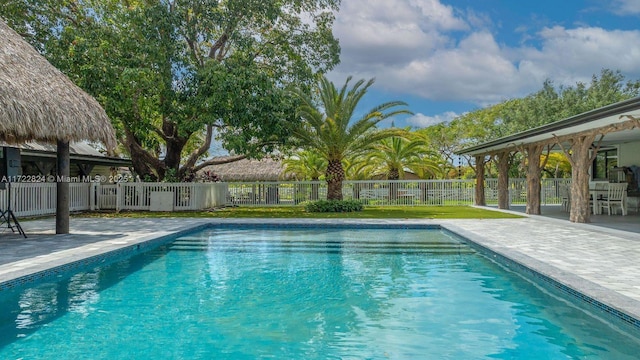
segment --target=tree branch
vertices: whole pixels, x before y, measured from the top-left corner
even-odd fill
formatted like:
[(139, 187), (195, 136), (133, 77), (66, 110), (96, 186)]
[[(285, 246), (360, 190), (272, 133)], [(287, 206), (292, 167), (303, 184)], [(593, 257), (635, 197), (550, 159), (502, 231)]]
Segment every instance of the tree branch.
[(208, 55), (209, 58), (214, 59), (221, 60), (217, 57), (219, 56), (218, 52), (219, 50), (221, 54), (229, 38), (229, 36), (227, 30), (225, 30), (225, 31), (211, 48)]
[(185, 35), (185, 39), (187, 43), (189, 48), (191, 49), (192, 55), (194, 59), (199, 65), (200, 67), (204, 67), (204, 63), (200, 56), (198, 49), (193, 39), (191, 38), (187, 35)]
[(222, 159), (211, 159), (204, 162), (198, 165), (193, 168), (193, 172), (196, 172), (207, 166), (224, 164), (234, 162), (245, 159), (248, 157), (245, 155), (238, 155), (236, 156), (229, 157)]
[(553, 134), (552, 135), (558, 145), (561, 149), (565, 155), (565, 156), (573, 168), (575, 166), (575, 162), (569, 151), (570, 151), (573, 145), (573, 142), (571, 145), (568, 149), (565, 149), (563, 145), (561, 140), (559, 139), (557, 135)]
[(207, 152), (211, 145), (213, 133), (213, 125), (206, 125), (206, 131), (205, 140), (203, 144), (192, 152), (189, 156), (187, 160), (182, 167), (181, 172), (183, 172), (193, 167), (199, 158)]

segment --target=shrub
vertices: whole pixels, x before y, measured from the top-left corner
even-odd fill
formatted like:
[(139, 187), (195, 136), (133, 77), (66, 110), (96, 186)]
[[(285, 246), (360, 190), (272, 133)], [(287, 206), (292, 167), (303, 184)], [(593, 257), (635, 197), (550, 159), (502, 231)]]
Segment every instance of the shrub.
[(305, 211), (310, 212), (348, 212), (363, 211), (363, 205), (360, 201), (354, 200), (317, 200), (319, 201), (306, 202), (304, 205)]

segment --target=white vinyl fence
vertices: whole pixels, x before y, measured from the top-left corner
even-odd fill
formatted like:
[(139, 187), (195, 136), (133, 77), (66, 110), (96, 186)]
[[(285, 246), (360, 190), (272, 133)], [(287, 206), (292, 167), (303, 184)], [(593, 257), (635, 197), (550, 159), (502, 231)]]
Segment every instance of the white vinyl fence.
[[(413, 206), (434, 205), (438, 206), (457, 205), (473, 205), (475, 201), (475, 180), (405, 180), (391, 181), (382, 180), (378, 181), (343, 181), (343, 198), (360, 200), (369, 205), (388, 206), (392, 205)], [(326, 181), (307, 181), (305, 182), (242, 182), (228, 184), (228, 205), (251, 205), (260, 206), (293, 205), (310, 200), (326, 199), (327, 191)], [(570, 179), (541, 179), (541, 203), (544, 205), (561, 204), (559, 192), (560, 185), (570, 183)], [(511, 205), (521, 205), (526, 204), (526, 179), (509, 179), (509, 197)], [(485, 184), (485, 197), (488, 205), (497, 205), (497, 179), (486, 179)]]
[[(223, 183), (128, 183), (110, 184), (88, 183), (70, 183), (70, 211), (105, 210), (152, 210), (154, 205), (158, 206), (157, 210), (175, 211), (188, 210), (202, 210), (226, 205), (227, 193), (227, 184)], [(10, 189), (0, 190), (0, 210), (6, 210), (10, 201), (12, 211), (17, 217), (52, 215), (56, 212), (56, 183), (12, 183)]]
[(113, 185), (98, 185), (98, 198), (96, 202), (98, 209), (131, 210), (148, 210), (171, 211), (200, 210), (227, 205), (227, 183), (156, 183), (134, 182), (126, 182)]
[(418, 205), (474, 205), (475, 180), (399, 180), (397, 181), (353, 181), (345, 182), (343, 189), (344, 198), (361, 200), (366, 204), (382, 206), (395, 205), (413, 206)]
[[(0, 191), (0, 209), (5, 210), (8, 208), (9, 195), (10, 199), (11, 209), (16, 216), (38, 216), (55, 214), (56, 206), (56, 183), (12, 183), (9, 188)], [(77, 211), (90, 210), (90, 183), (70, 183), (70, 211)]]
[[(299, 182), (209, 183), (158, 183), (126, 182), (115, 184), (83, 183), (70, 183), (70, 211), (103, 210), (151, 210), (170, 211), (201, 210), (224, 206), (289, 206), (312, 200), (327, 199), (327, 184), (322, 181)], [(410, 180), (381, 181), (344, 181), (343, 186), (343, 198), (360, 200), (367, 205), (389, 206), (393, 205), (408, 206), (424, 206), (473, 205), (475, 200), (475, 180)], [(0, 210), (6, 210), (11, 193), (11, 207), (16, 216), (39, 216), (56, 214), (56, 183), (13, 183), (10, 190), (0, 190)], [(541, 201), (542, 205), (561, 204), (559, 189), (561, 185), (570, 183), (570, 179), (542, 179)], [(522, 179), (510, 179), (509, 190), (511, 204), (526, 204), (526, 181)], [(497, 204), (497, 179), (487, 179), (484, 184), (487, 204), (492, 205)]]
[[(548, 205), (561, 204), (560, 190), (561, 186), (570, 184), (572, 179), (563, 178), (558, 179), (541, 179), (541, 205)], [(511, 205), (526, 205), (526, 179), (518, 179), (509, 179), (509, 197)], [(493, 178), (485, 180), (485, 200), (488, 205), (494, 205), (498, 203), (497, 192), (498, 194), (498, 180)]]

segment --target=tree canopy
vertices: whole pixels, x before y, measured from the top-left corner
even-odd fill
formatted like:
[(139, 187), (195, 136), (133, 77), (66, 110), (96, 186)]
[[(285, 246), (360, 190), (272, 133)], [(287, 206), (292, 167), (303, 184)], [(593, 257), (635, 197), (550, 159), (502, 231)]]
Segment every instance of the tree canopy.
[(251, 0), (86, 0), (8, 0), (0, 10), (0, 15), (76, 83), (99, 100), (114, 123), (121, 141), (132, 159), (138, 175), (161, 179), (170, 173), (180, 178), (208, 164), (198, 163), (206, 154), (215, 135), (227, 150), (239, 155), (258, 157), (273, 150), (286, 136), (287, 123), (296, 121), (294, 99), (287, 95), (287, 88), (292, 84), (304, 89), (314, 82), (315, 74), (328, 71), (339, 62), (339, 46), (330, 29), (340, 0), (291, 0), (273, 1)]
[[(436, 125), (419, 131), (424, 136), (452, 163), (455, 158), (455, 152), (465, 147), (475, 145), (510, 135), (589, 111), (604, 106), (640, 95), (640, 81), (627, 81), (619, 71), (605, 69), (598, 75), (594, 75), (589, 84), (578, 83), (574, 86), (555, 86), (551, 80), (545, 81), (540, 90), (524, 97), (509, 99), (499, 103), (463, 114), (450, 122)], [(518, 161), (513, 161), (513, 172), (519, 172)], [(559, 170), (567, 168), (565, 164), (557, 165)], [(466, 159), (465, 163), (474, 164), (473, 159)], [(560, 174), (564, 173), (553, 170), (548, 173)]]

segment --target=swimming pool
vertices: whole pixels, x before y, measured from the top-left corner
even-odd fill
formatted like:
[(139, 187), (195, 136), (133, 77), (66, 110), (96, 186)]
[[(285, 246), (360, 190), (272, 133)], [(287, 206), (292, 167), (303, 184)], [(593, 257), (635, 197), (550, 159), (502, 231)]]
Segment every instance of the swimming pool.
[(351, 229), (343, 227), (305, 228), (249, 227), (237, 226), (212, 228), (184, 236), (142, 254), (88, 270), (0, 292), (0, 358), (91, 358), (296, 358), (441, 358), (464, 359), (497, 358), (635, 358), (640, 348), (638, 339), (591, 315), (486, 258), (451, 233), (436, 229), (365, 228)]

